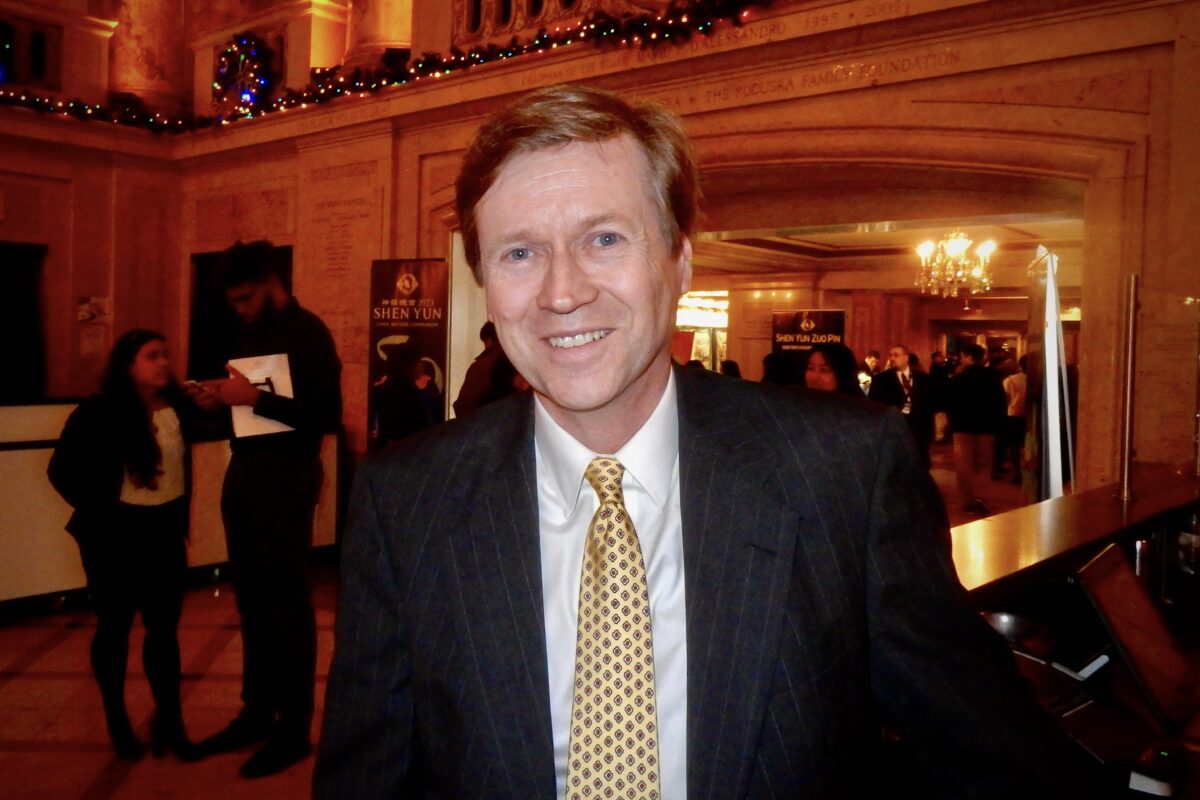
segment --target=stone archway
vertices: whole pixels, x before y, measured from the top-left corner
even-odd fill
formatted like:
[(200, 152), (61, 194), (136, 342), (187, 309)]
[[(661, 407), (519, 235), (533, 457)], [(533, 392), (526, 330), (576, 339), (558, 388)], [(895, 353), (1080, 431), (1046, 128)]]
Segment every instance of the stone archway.
[(1018, 201), (1029, 210), (1073, 203), (1084, 220), (1082, 302), (1088, 316), (1080, 331), (1079, 433), (1077, 447), (1079, 488), (1088, 488), (1114, 481), (1118, 475), (1120, 395), (1120, 343), (1122, 286), (1126, 275), (1139, 272), (1142, 232), (1139, 212), (1145, 177), (1129, 168), (1139, 153), (1137, 142), (1074, 138), (1029, 132), (864, 127), (772, 130), (755, 133), (708, 127), (709, 118), (689, 122), (705, 178), (707, 221), (712, 230), (893, 219), (949, 218), (974, 213), (993, 213)]

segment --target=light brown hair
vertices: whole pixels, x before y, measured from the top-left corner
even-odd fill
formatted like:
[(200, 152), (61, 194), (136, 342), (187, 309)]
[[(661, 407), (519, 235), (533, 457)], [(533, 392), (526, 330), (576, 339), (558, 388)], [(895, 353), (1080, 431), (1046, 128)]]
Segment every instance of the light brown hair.
[(559, 85), (535, 91), (486, 120), (465, 154), (456, 184), (456, 206), (467, 258), (478, 282), (482, 285), (481, 258), (475, 215), (476, 206), (495, 181), (505, 164), (515, 155), (581, 142), (602, 142), (627, 134), (633, 137), (646, 157), (652, 182), (652, 190), (664, 236), (671, 244), (673, 257), (678, 255), (684, 239), (692, 234), (697, 217), (700, 195), (698, 173), (692, 148), (677, 115), (651, 102), (633, 105), (607, 91), (576, 85)]

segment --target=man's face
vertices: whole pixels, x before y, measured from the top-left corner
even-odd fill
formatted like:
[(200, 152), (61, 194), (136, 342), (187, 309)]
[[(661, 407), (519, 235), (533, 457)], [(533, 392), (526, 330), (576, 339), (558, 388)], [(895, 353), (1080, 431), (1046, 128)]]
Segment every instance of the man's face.
[(674, 258), (656, 213), (646, 157), (632, 138), (623, 136), (599, 143), (576, 143), (517, 155), (508, 161), (475, 210), (488, 312), (507, 355), (559, 422), (595, 411), (616, 412), (646, 419), (657, 403), (670, 370), (669, 348), (678, 296), (690, 286), (691, 246), (687, 241)]
[(249, 282), (228, 288), (225, 293), (227, 303), (238, 315), (241, 320), (246, 323), (253, 323), (261, 318), (268, 302), (268, 288), (266, 282)]
[(908, 367), (908, 352), (901, 348), (892, 348), (889, 352), (889, 362), (891, 367), (901, 372)]

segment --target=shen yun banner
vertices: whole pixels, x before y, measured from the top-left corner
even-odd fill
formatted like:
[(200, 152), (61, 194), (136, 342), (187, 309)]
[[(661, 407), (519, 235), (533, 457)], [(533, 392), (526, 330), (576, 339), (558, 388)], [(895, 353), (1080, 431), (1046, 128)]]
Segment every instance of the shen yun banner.
[(816, 344), (829, 343), (844, 343), (845, 311), (838, 309), (816, 309), (811, 310), (777, 311), (772, 313), (772, 352), (808, 351)]
[(443, 420), (445, 416), (445, 373), (447, 350), (449, 285), (447, 263), (443, 260), (392, 259), (373, 261), (370, 311), (368, 412), (370, 448), (378, 448)]

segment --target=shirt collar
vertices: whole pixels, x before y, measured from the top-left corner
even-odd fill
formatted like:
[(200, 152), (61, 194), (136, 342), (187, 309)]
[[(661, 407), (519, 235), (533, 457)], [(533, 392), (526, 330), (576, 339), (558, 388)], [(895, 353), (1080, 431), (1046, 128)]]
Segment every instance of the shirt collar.
[[(663, 503), (669, 495), (678, 456), (678, 417), (675, 380), (672, 369), (666, 388), (655, 409), (645, 423), (615, 455), (626, 469), (625, 480), (633, 479), (656, 505)], [(539, 488), (539, 492), (562, 511), (564, 517), (573, 513), (585, 488), (591, 491), (584, 476), (588, 464), (597, 455), (564, 430), (552, 417), (535, 394), (535, 443), (537, 456), (549, 478), (549, 484)]]

